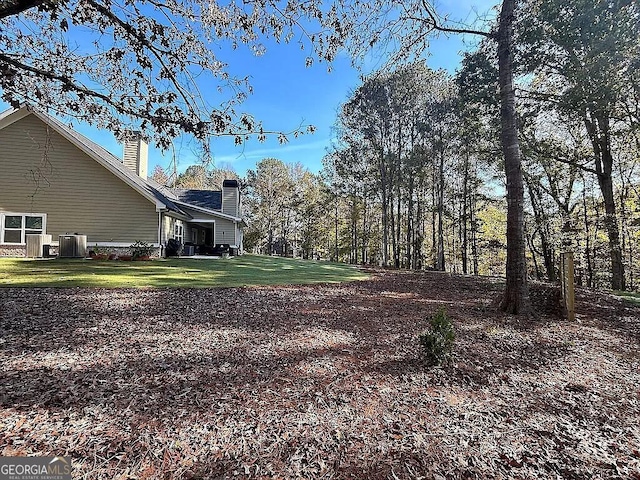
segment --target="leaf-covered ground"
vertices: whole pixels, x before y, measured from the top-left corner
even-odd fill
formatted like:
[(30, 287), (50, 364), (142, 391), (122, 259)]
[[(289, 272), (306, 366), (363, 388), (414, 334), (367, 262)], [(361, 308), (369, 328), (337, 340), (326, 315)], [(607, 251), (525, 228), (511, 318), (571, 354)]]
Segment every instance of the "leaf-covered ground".
[[(0, 289), (0, 455), (69, 455), (74, 463), (74, 478), (372, 478), (406, 479), (513, 478), (630, 478), (640, 479), (640, 306), (609, 296), (579, 290), (577, 323), (550, 316), (524, 321), (496, 314), (491, 304), (501, 286), (491, 280), (434, 273), (376, 272), (372, 280), (347, 284), (227, 289)], [(447, 369), (426, 369), (416, 339), (440, 304), (446, 306), (458, 333), (455, 364)]]

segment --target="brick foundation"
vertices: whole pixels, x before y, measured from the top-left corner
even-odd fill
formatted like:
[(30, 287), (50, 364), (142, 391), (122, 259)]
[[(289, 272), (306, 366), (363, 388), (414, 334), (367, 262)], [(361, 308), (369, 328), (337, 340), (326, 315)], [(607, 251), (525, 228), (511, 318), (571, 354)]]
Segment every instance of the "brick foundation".
[(0, 257), (26, 257), (26, 245), (0, 245)]
[[(129, 247), (113, 247), (87, 246), (87, 257), (89, 257), (91, 253), (105, 255), (109, 256), (114, 255), (117, 257), (122, 256), (131, 256), (134, 250)], [(161, 248), (156, 246), (153, 250), (150, 256), (152, 258), (159, 258), (161, 255)]]
[[(102, 254), (120, 256), (132, 256), (132, 249), (128, 247), (94, 247), (87, 246), (87, 256), (88, 258), (91, 251)], [(0, 257), (26, 258), (26, 245), (0, 245)], [(153, 248), (151, 255), (151, 258), (159, 258), (161, 255), (161, 247)], [(58, 246), (51, 245), (49, 252), (49, 257), (53, 257), (57, 256), (58, 250)]]

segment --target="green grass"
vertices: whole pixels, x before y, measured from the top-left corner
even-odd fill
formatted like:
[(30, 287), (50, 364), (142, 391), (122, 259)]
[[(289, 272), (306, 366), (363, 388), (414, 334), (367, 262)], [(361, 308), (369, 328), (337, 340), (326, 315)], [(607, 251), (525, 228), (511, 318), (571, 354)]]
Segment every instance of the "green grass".
[(636, 293), (623, 291), (615, 291), (614, 294), (620, 297), (622, 297), (631, 302), (635, 303), (640, 304), (640, 293)]
[(128, 287), (233, 287), (249, 285), (270, 285), (307, 284), (325, 282), (338, 282), (367, 279), (367, 275), (351, 266), (343, 264), (254, 255), (245, 255), (226, 259), (161, 259), (143, 262), (103, 261), (76, 259), (55, 259), (41, 260), (6, 258), (0, 259), (0, 287), (105, 287), (109, 288)]

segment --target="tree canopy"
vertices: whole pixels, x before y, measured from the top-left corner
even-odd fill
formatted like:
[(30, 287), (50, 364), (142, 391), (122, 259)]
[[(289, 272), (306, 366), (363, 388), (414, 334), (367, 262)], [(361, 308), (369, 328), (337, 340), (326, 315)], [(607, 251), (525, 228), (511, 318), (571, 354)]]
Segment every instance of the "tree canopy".
[(282, 142), (286, 140), (285, 133), (269, 131), (250, 115), (239, 110), (241, 103), (252, 91), (247, 77), (232, 77), (225, 59), (217, 57), (222, 45), (233, 49), (245, 45), (257, 54), (263, 53), (265, 37), (285, 42), (297, 41), (308, 46), (314, 38), (301, 23), (302, 19), (315, 16), (320, 12), (315, 2), (293, 6), (282, 6), (277, 2), (232, 2), (224, 4), (194, 0), (129, 0), (123, 3), (106, 0), (3, 0), (0, 4), (0, 87), (3, 99), (14, 106), (27, 105), (65, 116), (70, 116), (112, 131), (118, 136), (131, 127), (142, 130), (163, 148), (168, 148), (174, 138), (184, 133), (189, 134), (207, 147), (211, 136), (233, 136), (238, 143), (253, 133), (261, 140), (268, 133), (278, 133)]

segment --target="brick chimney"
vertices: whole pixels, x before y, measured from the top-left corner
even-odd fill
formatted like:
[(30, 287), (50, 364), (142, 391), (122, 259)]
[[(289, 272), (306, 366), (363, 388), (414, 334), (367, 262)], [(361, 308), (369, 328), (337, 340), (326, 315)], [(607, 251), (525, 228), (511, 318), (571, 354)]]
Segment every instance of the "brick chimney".
[(141, 132), (137, 131), (130, 131), (125, 134), (123, 145), (124, 146), (123, 159), (123, 164), (137, 175), (146, 180), (148, 172), (148, 144), (143, 138)]

